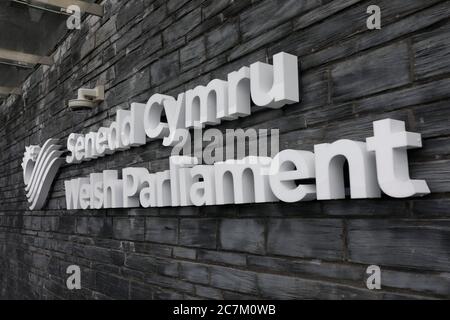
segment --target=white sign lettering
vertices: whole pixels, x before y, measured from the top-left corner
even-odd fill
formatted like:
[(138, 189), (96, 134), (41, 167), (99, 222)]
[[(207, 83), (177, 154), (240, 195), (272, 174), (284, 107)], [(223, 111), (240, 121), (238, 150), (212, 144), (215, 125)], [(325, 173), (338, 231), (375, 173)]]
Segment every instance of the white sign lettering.
[[(374, 135), (363, 141), (341, 140), (314, 146), (314, 152), (302, 150), (285, 150), (278, 152), (278, 145), (271, 149), (273, 158), (261, 155), (202, 164), (199, 157), (174, 155), (169, 158), (169, 170), (151, 173), (145, 168), (125, 168), (121, 170), (106, 170), (100, 173), (92, 173), (88, 176), (65, 181), (66, 209), (85, 209), (216, 205), (272, 202), (277, 201), (292, 202), (316, 200), (344, 199), (347, 195), (344, 183), (344, 164), (348, 162), (349, 178), (349, 196), (353, 199), (380, 198), (382, 193), (395, 198), (402, 198), (427, 195), (430, 191), (425, 180), (411, 180), (409, 173), (407, 149), (418, 148), (422, 146), (420, 133), (405, 132), (405, 122), (389, 119), (373, 122)], [(153, 94), (145, 104), (132, 102), (130, 110), (118, 110), (115, 119), (109, 127), (101, 127), (98, 131), (85, 134), (71, 133), (67, 140), (68, 155), (65, 160), (69, 165), (91, 160), (133, 147), (142, 146), (148, 141), (161, 139), (164, 146), (180, 147), (181, 141), (189, 141), (189, 128), (197, 129), (251, 115), (251, 101), (257, 106), (267, 108), (280, 108), (287, 104), (299, 102), (299, 81), (297, 57), (283, 52), (273, 56), (273, 65), (258, 62), (229, 74), (226, 81), (214, 79), (205, 86), (199, 86), (179, 94), (177, 98), (160, 94)], [(32, 146), (26, 150), (23, 165), (27, 194), (32, 210), (42, 208), (55, 175), (62, 161), (57, 140), (49, 139), (43, 147)], [(205, 135), (208, 142), (216, 135), (210, 132)], [(222, 136), (216, 144), (221, 146)]]

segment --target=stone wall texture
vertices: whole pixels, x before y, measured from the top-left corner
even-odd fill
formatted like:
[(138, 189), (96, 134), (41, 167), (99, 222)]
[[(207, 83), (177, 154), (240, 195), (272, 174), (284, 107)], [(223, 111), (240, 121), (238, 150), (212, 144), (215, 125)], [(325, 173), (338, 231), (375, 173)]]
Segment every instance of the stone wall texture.
[[(450, 298), (450, 1), (360, 0), (136, 0), (127, 1), (105, 0), (105, 17), (85, 16), (81, 31), (70, 31), (53, 53), (56, 63), (53, 67), (39, 66), (23, 85), (23, 96), (9, 98), (0, 109), (0, 297), (32, 299), (212, 299), (274, 298), (351, 299)], [(70, 132), (85, 133), (109, 124), (115, 117), (116, 110), (129, 108), (130, 102), (145, 102), (154, 92), (175, 95), (216, 78), (224, 79), (228, 73), (256, 61), (271, 62), (274, 54), (282, 51), (297, 55), (301, 64), (301, 82), (302, 102), (276, 110), (265, 110), (235, 121), (224, 123), (217, 128), (280, 128), (280, 148), (312, 150), (314, 144), (332, 142), (340, 138), (362, 140), (372, 135), (372, 121), (389, 117), (405, 121), (408, 130), (423, 133), (423, 149), (409, 151), (411, 176), (428, 181), (432, 194), (422, 198), (398, 199), (323, 201), (289, 204), (280, 203), (202, 207), (65, 211), (64, 180), (104, 170), (135, 166), (147, 167), (152, 172), (167, 170), (170, 151), (158, 141), (83, 164), (64, 166), (59, 172), (46, 207), (41, 211), (28, 211), (20, 163), (26, 145), (43, 143), (47, 138), (60, 138), (64, 143)], [(106, 84), (106, 99), (91, 113), (72, 113), (67, 108), (67, 100), (75, 98), (77, 88)], [(82, 272), (82, 289), (71, 291), (66, 288), (66, 267), (72, 264), (80, 265)], [(373, 263), (382, 268), (382, 290), (366, 289), (366, 268)], [(366, 26), (367, 6), (378, 4), (382, 10), (382, 30), (369, 31)]]

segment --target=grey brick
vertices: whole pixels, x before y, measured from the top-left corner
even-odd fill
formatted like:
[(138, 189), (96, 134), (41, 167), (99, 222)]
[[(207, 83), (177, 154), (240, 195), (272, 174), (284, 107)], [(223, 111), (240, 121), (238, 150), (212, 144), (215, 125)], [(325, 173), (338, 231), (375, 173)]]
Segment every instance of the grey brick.
[(450, 130), (445, 124), (450, 116), (450, 111), (448, 107), (448, 101), (447, 101), (430, 104), (425, 106), (418, 106), (413, 108), (414, 114), (416, 121), (415, 130), (421, 133), (423, 139), (442, 136), (448, 134)]
[(153, 85), (158, 85), (174, 78), (178, 74), (179, 70), (179, 56), (178, 52), (175, 52), (157, 61), (150, 66), (151, 81)]
[(129, 282), (126, 280), (104, 273), (97, 272), (95, 278), (97, 290), (101, 293), (112, 298), (117, 299), (128, 299), (129, 295)]
[(343, 256), (343, 240), (342, 235), (343, 229), (341, 220), (331, 219), (322, 220), (320, 219), (269, 219), (268, 226), (267, 253), (297, 257), (315, 257), (325, 259), (341, 260)]
[(230, 61), (240, 57), (261, 47), (279, 39), (283, 37), (288, 33), (292, 31), (292, 24), (288, 22), (261, 34), (254, 38), (241, 44), (234, 47), (231, 52), (229, 57)]
[(154, 299), (157, 300), (180, 300), (182, 299), (183, 295), (178, 292), (169, 290), (161, 289), (157, 289), (154, 294)]
[(203, 250), (198, 250), (197, 259), (201, 261), (213, 262), (223, 264), (227, 264), (239, 266), (246, 266), (246, 257), (244, 254), (219, 251)]
[(47, 270), (47, 269), (49, 265), (50, 258), (48, 256), (41, 254), (37, 253), (33, 253), (32, 256), (32, 265), (33, 267), (38, 269)]
[(238, 43), (239, 39), (238, 26), (236, 23), (227, 23), (214, 30), (210, 32), (206, 35), (206, 41), (207, 57), (211, 58), (226, 51)]
[(94, 217), (78, 217), (77, 220), (76, 232), (80, 234), (91, 236), (110, 237), (112, 236), (112, 218)]
[(417, 149), (410, 152), (411, 157), (412, 157), (418, 161), (427, 161), (431, 159), (441, 159), (450, 154), (450, 142), (448, 139), (440, 137), (441, 138), (435, 138), (426, 140), (422, 149)]
[(413, 201), (412, 202), (412, 212), (419, 217), (424, 217), (432, 218), (430, 217), (449, 216), (450, 214), (450, 201), (447, 199), (418, 199)]
[(196, 285), (195, 287), (195, 291), (196, 295), (197, 295), (204, 298), (211, 299), (223, 300), (223, 296), (220, 290), (206, 286), (200, 285)]
[(96, 46), (98, 46), (115, 34), (117, 32), (116, 27), (116, 16), (113, 16), (104, 24), (99, 28), (95, 34), (95, 42)]
[(217, 221), (214, 219), (182, 219), (180, 222), (180, 233), (179, 244), (186, 246), (200, 247), (205, 248), (215, 248), (216, 246)]
[(27, 216), (29, 217), (24, 217), (24, 225), (27, 229), (34, 230), (40, 230), (41, 228), (41, 219), (37, 217)]
[(150, 38), (145, 41), (142, 46), (145, 57), (146, 57), (156, 52), (162, 48), (162, 39), (160, 35), (156, 35), (156, 36)]
[(256, 274), (251, 272), (243, 271), (235, 269), (214, 266), (210, 268), (211, 286), (219, 288), (234, 291), (250, 294), (257, 294), (258, 292), (256, 281)]
[(429, 162), (423, 163), (415, 163), (410, 165), (410, 176), (416, 179), (422, 179), (426, 181), (432, 193), (444, 193), (449, 191), (450, 187), (450, 172), (448, 169), (450, 165), (450, 160), (442, 160), (440, 161)]
[(346, 299), (381, 299), (382, 296), (378, 293), (364, 289), (357, 288), (349, 286), (340, 285), (319, 281), (314, 281), (278, 275), (264, 274), (257, 274), (259, 288), (260, 288), (262, 296), (267, 299), (318, 299), (319, 297), (322, 299), (337, 299), (341, 300)]
[(429, 103), (437, 100), (449, 98), (450, 94), (446, 88), (450, 85), (450, 80), (446, 79), (441, 80), (416, 86), (381, 94), (371, 97), (363, 99), (356, 103), (355, 110), (357, 113), (375, 111), (381, 112), (398, 109), (408, 106)]
[(168, 15), (167, 8), (165, 5), (161, 5), (154, 10), (149, 13), (143, 20), (142, 24), (143, 32), (148, 32), (150, 37), (154, 35), (172, 23), (172, 19)]
[(323, 202), (322, 207), (323, 213), (328, 215), (337, 217), (340, 216), (364, 216), (368, 217), (377, 216), (381, 216), (389, 218), (401, 216), (409, 216), (408, 206), (406, 203), (388, 199), (362, 199), (360, 200), (353, 200), (352, 202), (340, 201), (327, 201)]
[(117, 16), (117, 28), (119, 29), (126, 25), (129, 21), (139, 14), (143, 12), (143, 0), (132, 0), (124, 3), (124, 4), (120, 9)]
[(302, 15), (298, 18), (294, 20), (294, 29), (300, 29), (305, 28), (317, 22), (327, 18), (332, 15), (340, 11), (361, 1), (362, 0), (336, 0), (334, 1), (329, 1), (306, 13)]
[(178, 276), (178, 264), (176, 261), (172, 260), (145, 255), (135, 254), (130, 254), (126, 256), (125, 266), (141, 271), (148, 273), (155, 273), (163, 275), (172, 276)]
[[(383, 28), (374, 32), (359, 34), (343, 41), (338, 41), (336, 45), (329, 46), (319, 51), (316, 50), (312, 53), (302, 57), (302, 63), (305, 69), (322, 64), (331, 62), (341, 58), (355, 54), (360, 51), (365, 50), (390, 41), (416, 31), (430, 26), (444, 19), (448, 16), (448, 4), (442, 2), (442, 4), (430, 7), (413, 15), (408, 16), (401, 19), (398, 17), (394, 19), (393, 23), (387, 24), (383, 23)], [(349, 19), (338, 15), (335, 19), (332, 15), (324, 21), (337, 19), (342, 23), (350, 23), (354, 22), (361, 17), (353, 17)], [(311, 23), (314, 20), (309, 20), (308, 13), (300, 18), (303, 24)], [(334, 32), (338, 31), (352, 29), (351, 28), (335, 28)], [(387, 10), (389, 16), (391, 12), (398, 12), (398, 7), (396, 10)], [(342, 0), (341, 4), (346, 5), (351, 2)], [(357, 22), (354, 26), (363, 25), (363, 22)], [(329, 6), (333, 6), (338, 1), (332, 1)], [(320, 10), (326, 6), (320, 6), (317, 10)], [(386, 11), (383, 15), (383, 21), (386, 17)], [(357, 10), (360, 12), (362, 8), (358, 6)], [(313, 33), (317, 34), (319, 30), (314, 30)], [(326, 31), (333, 32), (330, 27)], [(411, 2), (407, 4), (418, 5)], [(397, 4), (399, 5), (405, 4), (404, 2)], [(313, 14), (315, 10), (309, 12)], [(381, 7), (386, 8), (386, 5)]]
[(148, 69), (136, 73), (130, 78), (116, 86), (113, 90), (111, 95), (106, 94), (106, 103), (108, 103), (108, 100), (113, 100), (117, 103), (122, 103), (126, 101), (137, 94), (142, 92), (150, 87), (150, 73)]
[[(342, 49), (351, 51), (355, 48), (359, 48), (359, 44), (349, 43), (342, 47), (342, 42), (348, 38), (353, 37), (359, 34), (366, 33), (369, 45), (375, 35), (367, 34), (366, 22), (368, 15), (360, 12), (366, 13), (367, 8), (367, 4), (361, 3), (340, 12), (312, 25), (308, 28), (292, 33), (269, 49), (269, 55), (282, 51), (284, 51), (301, 56), (332, 46), (334, 44), (340, 44), (333, 47), (336, 53), (342, 52)], [(428, 3), (413, 1), (406, 2), (401, 0), (381, 0), (377, 3), (383, 11), (383, 27), (380, 34), (377, 29), (378, 37), (386, 36), (383, 30), (390, 24), (416, 11), (424, 8), (440, 1), (441, 0), (430, 0)], [(331, 60), (326, 58), (320, 59), (321, 63), (326, 63)], [(410, 30), (414, 30), (414, 23), (412, 21)], [(386, 41), (374, 41), (375, 45)], [(422, 19), (418, 19), (421, 25), (425, 24)], [(404, 26), (406, 32), (410, 26)], [(343, 55), (350, 56), (351, 52)], [(315, 37), (310, 37), (312, 33)], [(397, 33), (394, 30), (393, 34)]]
[(58, 218), (58, 232), (63, 233), (73, 233), (75, 232), (76, 224), (76, 217), (67, 216), (63, 216)]
[(183, 6), (188, 2), (191, 0), (168, 0), (167, 3), (167, 7), (169, 11), (169, 12), (173, 12), (179, 9)]
[(447, 297), (450, 291), (450, 277), (446, 274), (426, 274), (406, 272), (387, 270), (383, 268), (382, 271), (382, 286), (385, 287), (396, 288), (410, 290), (421, 293), (432, 293), (441, 295)]
[(400, 43), (379, 49), (356, 58), (338, 64), (332, 68), (331, 73), (333, 84), (333, 101), (347, 101), (351, 99), (379, 92), (388, 89), (394, 88), (409, 83), (410, 79), (409, 68), (410, 70), (408, 48), (406, 43)]
[(264, 222), (260, 220), (246, 219), (226, 219), (221, 221), (220, 226), (220, 244), (221, 248), (227, 250), (240, 251), (263, 254), (265, 251), (265, 241), (264, 237), (265, 233), (265, 229)]
[[(450, 29), (450, 25), (448, 24), (443, 27), (425, 35), (428, 37), (413, 44), (413, 48), (415, 56), (414, 61), (415, 75), (417, 79), (420, 79), (450, 72), (450, 43), (449, 39)], [(423, 34), (421, 38), (425, 37)]]
[[(329, 80), (330, 82), (328, 70), (324, 69), (320, 69), (313, 72), (308, 72), (304, 73), (301, 77), (301, 83), (300, 87), (301, 97), (301, 103), (290, 106), (291, 107), (285, 111), (293, 112), (291, 111), (301, 108), (302, 111), (308, 109), (316, 110), (317, 107), (327, 105), (329, 101), (329, 86), (330, 88)], [(330, 110), (330, 105), (325, 108)], [(302, 74), (300, 70), (299, 74)]]
[(264, 271), (274, 273), (287, 273), (296, 275), (302, 277), (313, 277), (331, 280), (338, 279), (359, 282), (364, 278), (366, 268), (362, 266), (336, 263), (332, 263), (316, 259), (310, 260), (296, 260), (277, 257), (278, 258), (263, 256), (248, 256), (247, 259), (249, 268), (256, 269), (260, 271)]
[(208, 0), (210, 1), (206, 1), (206, 5), (205, 3), (202, 12), (203, 10), (203, 17), (206, 19), (210, 17), (219, 13), (233, 2), (233, 0)]
[[(239, 216), (244, 217), (261, 218), (262, 216), (266, 217), (297, 217), (301, 215), (305, 217), (309, 217), (312, 215), (321, 213), (321, 207), (319, 202), (314, 202), (309, 202), (287, 203), (282, 202), (278, 202), (261, 204), (243, 205), (239, 207)], [(280, 144), (283, 148), (290, 148), (287, 141), (291, 142), (289, 137), (286, 142), (283, 138), (287, 135), (280, 135)], [(302, 138), (301, 142), (305, 142), (307, 134), (304, 129), (302, 132)], [(303, 149), (303, 143), (299, 149)], [(298, 131), (295, 132), (298, 136)]]
[(180, 62), (182, 71), (187, 70), (202, 63), (206, 60), (206, 50), (205, 41), (204, 37), (200, 37), (190, 42), (184, 47), (180, 51)]
[(181, 279), (196, 283), (207, 284), (209, 283), (209, 271), (207, 266), (196, 263), (182, 262), (180, 262), (180, 277)]
[(79, 257), (90, 260), (102, 263), (109, 264), (117, 266), (123, 266), (125, 257), (123, 252), (118, 251), (105, 248), (98, 247), (92, 246), (85, 246), (75, 245), (74, 248), (74, 254)]
[(377, 219), (378, 220), (353, 220), (348, 222), (348, 237), (349, 259), (352, 261), (367, 264), (371, 264), (393, 266), (407, 266), (410, 268), (425, 268), (429, 270), (446, 271), (450, 271), (450, 255), (448, 249), (450, 238), (450, 226), (449, 221), (444, 220), (435, 222), (431, 221), (417, 220), (395, 220), (385, 221)]
[(165, 30), (163, 33), (164, 43), (168, 43), (172, 42), (185, 35), (196, 26), (201, 22), (201, 8), (197, 8), (183, 17), (178, 20)]
[(132, 281), (130, 283), (130, 299), (137, 300), (152, 300), (153, 298), (153, 294), (155, 290), (153, 287), (136, 282)]
[(318, 0), (306, 0), (301, 2), (294, 0), (289, 0), (285, 1), (281, 0), (277, 0), (273, 1), (265, 0), (245, 12), (241, 14), (241, 28), (243, 36), (245, 40), (260, 34), (274, 27), (295, 16), (306, 12), (311, 9), (320, 5), (322, 1)]
[(132, 44), (138, 40), (134, 40), (142, 35), (142, 26), (141, 24), (137, 24), (120, 37), (117, 42), (116, 45), (117, 52), (119, 52), (127, 47), (130, 43)]
[(180, 247), (174, 247), (173, 250), (173, 256), (176, 258), (180, 258), (194, 260), (196, 259), (196, 254), (197, 254), (195, 249), (184, 248)]
[(145, 232), (144, 227), (144, 218), (114, 218), (113, 223), (113, 230), (114, 238), (118, 239), (133, 240), (138, 240), (143, 241)]
[(146, 225), (145, 240), (148, 241), (158, 242), (172, 244), (176, 244), (178, 237), (178, 219), (174, 218), (146, 218)]
[[(150, 273), (145, 278), (146, 283), (154, 285), (158, 287), (167, 289), (172, 292), (175, 290), (180, 293), (184, 293), (193, 294), (195, 289), (194, 284), (171, 277), (163, 276), (159, 275), (155, 273)], [(155, 299), (166, 299), (164, 298), (157, 298), (155, 295)], [(169, 299), (175, 299), (173, 298), (166, 298)]]

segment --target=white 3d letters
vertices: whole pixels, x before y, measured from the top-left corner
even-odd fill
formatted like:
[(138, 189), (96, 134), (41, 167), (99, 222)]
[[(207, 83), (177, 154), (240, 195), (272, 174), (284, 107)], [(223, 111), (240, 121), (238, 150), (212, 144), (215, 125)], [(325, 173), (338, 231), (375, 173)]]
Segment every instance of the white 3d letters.
[(190, 191), (190, 198), (192, 203), (197, 206), (210, 205), (216, 204), (215, 178), (214, 171), (214, 166), (203, 165), (199, 165), (191, 168), (191, 174), (193, 182)]
[(254, 63), (250, 67), (250, 74), (251, 96), (253, 101), (256, 105), (271, 108), (280, 108), (286, 104), (291, 104), (299, 101), (299, 93), (298, 64), (297, 57), (286, 53), (278, 53), (273, 58), (273, 66), (259, 62)]
[(140, 203), (140, 192), (143, 186), (145, 177), (148, 172), (145, 168), (126, 168), (122, 170), (123, 180), (123, 207), (128, 208), (135, 207), (139, 207)]
[(104, 195), (103, 193), (104, 201), (104, 208), (119, 208), (123, 207), (123, 185), (122, 181), (118, 179), (118, 174), (117, 170), (103, 170), (103, 175)]
[[(195, 137), (199, 130), (194, 130), (194, 157), (182, 156), (172, 156), (169, 160), (169, 170), (151, 173), (145, 168), (126, 168), (121, 171), (121, 180), (117, 170), (108, 170), (65, 182), (67, 209), (87, 209), (114, 208), (218, 205), (277, 201), (292, 202), (316, 200), (344, 199), (346, 195), (344, 164), (348, 163), (350, 197), (354, 199), (379, 198), (382, 191), (391, 197), (400, 198), (425, 195), (431, 193), (425, 180), (412, 180), (409, 175), (407, 149), (422, 147), (420, 134), (405, 131), (405, 122), (388, 119), (373, 122), (374, 135), (365, 142), (345, 140), (315, 145), (314, 152), (301, 150), (283, 150), (273, 158), (262, 157), (261, 149), (267, 151), (267, 146), (253, 138), (252, 131), (239, 129), (232, 131), (239, 134), (236, 160), (217, 162), (224, 151), (211, 142), (204, 150), (201, 143), (207, 141), (224, 142), (221, 130), (211, 131), (198, 141)], [(189, 128), (197, 129), (251, 115), (253, 104), (259, 107), (277, 109), (300, 101), (298, 57), (281, 52), (273, 56), (273, 65), (259, 62), (241, 68), (226, 75), (226, 80), (212, 79), (206, 86), (198, 85), (178, 94), (177, 98), (157, 93), (152, 95), (145, 104), (132, 102), (129, 110), (117, 110), (115, 120), (107, 127), (100, 127), (97, 132), (89, 132), (85, 135), (72, 133), (67, 140), (68, 155), (65, 161), (70, 164), (95, 159), (117, 151), (144, 145), (149, 141), (161, 139), (164, 146), (171, 146), (188, 154), (191, 148)], [(35, 200), (30, 208), (37, 208), (43, 205), (45, 198), (38, 195), (52, 184), (41, 182), (42, 177), (54, 177), (58, 162), (50, 169), (50, 164), (63, 153), (56, 147), (46, 142), (36, 159), (34, 149), (27, 148), (23, 163), (27, 197)], [(233, 158), (234, 154), (234, 137), (226, 136), (227, 144), (233, 143)], [(201, 159), (206, 160), (207, 165), (199, 165)], [(250, 145), (245, 149), (246, 137)], [(231, 158), (227, 151), (226, 159)], [(271, 145), (272, 155), (275, 148)], [(242, 159), (247, 154), (252, 155)]]
[(233, 72), (228, 75), (228, 81), (229, 93), (228, 102), (229, 100), (228, 110), (222, 114), (219, 113), (219, 117), (226, 116), (233, 118), (249, 116), (251, 114), (250, 91), (250, 68), (246, 67), (243, 67), (238, 71)]
[(407, 149), (419, 148), (422, 147), (421, 136), (419, 133), (406, 132), (404, 122), (390, 119), (387, 119), (373, 122), (374, 132), (374, 137), (367, 138), (367, 150), (375, 152), (376, 158), (378, 182), (383, 192), (392, 197), (397, 198), (401, 198), (425, 195), (431, 193), (425, 180), (411, 180), (409, 176)]
[(269, 184), (270, 158), (249, 156), (241, 160), (228, 160), (223, 162), (219, 162), (214, 164), (215, 173), (216, 199), (217, 204), (242, 203), (250, 203), (254, 202), (258, 203), (265, 202), (278, 201), (273, 194)]
[(78, 138), (82, 137), (82, 135), (80, 134), (71, 133), (68, 138), (67, 141), (67, 148), (70, 153), (71, 154), (66, 157), (66, 162), (70, 164), (71, 163), (79, 163), (82, 161), (78, 161), (75, 156), (75, 149)]
[(316, 198), (316, 189), (315, 185), (309, 184), (302, 184), (296, 185), (295, 180), (301, 180), (310, 179), (315, 177), (315, 171), (314, 156), (313, 152), (293, 150), (284, 150), (277, 154), (272, 161), (271, 169), (269, 178), (271, 187), (273, 192), (277, 197), (279, 199), (285, 202), (292, 202), (312, 200)]
[(144, 116), (145, 104), (136, 103), (132, 103), (131, 106), (130, 111), (125, 113), (124, 117), (121, 120), (120, 126), (121, 134), (122, 144), (127, 147), (144, 145), (146, 141), (146, 136), (144, 128), (144, 124), (142, 120)]
[(163, 146), (174, 146), (179, 141), (177, 138), (177, 130), (183, 129), (185, 124), (185, 93), (178, 94), (178, 98), (175, 102), (175, 99), (168, 99), (164, 101), (164, 107), (166, 115), (169, 131), (169, 135), (163, 139)]
[(206, 125), (215, 125), (220, 123), (219, 116), (223, 118), (227, 118), (228, 111), (228, 84), (226, 81), (215, 79), (210, 82), (207, 86), (199, 86), (186, 92), (186, 128), (200, 128)]
[[(206, 125), (215, 125), (220, 124), (222, 120), (231, 121), (251, 114), (251, 104), (252, 100), (255, 105), (270, 108), (279, 108), (286, 104), (291, 104), (300, 101), (299, 88), (298, 62), (296, 56), (281, 52), (273, 56), (273, 66), (265, 63), (257, 62), (248, 67), (242, 67), (237, 71), (232, 72), (227, 75), (227, 80), (213, 79), (205, 86), (200, 85), (183, 93), (179, 94), (177, 99), (171, 96), (156, 93), (149, 98), (146, 104), (132, 102), (129, 110), (117, 110), (115, 120), (107, 127), (102, 127), (96, 132), (91, 132), (85, 136), (80, 134), (70, 134), (66, 145), (70, 153), (66, 159), (66, 163), (78, 163), (91, 160), (112, 153), (143, 145), (149, 140), (163, 139), (163, 146), (175, 146), (185, 134), (179, 134), (186, 129), (195, 128), (202, 128)], [(165, 114), (167, 122), (162, 120)]]
[[(331, 144), (327, 143), (314, 146), (315, 153), (301, 150), (283, 150), (273, 158), (257, 156), (249, 156), (239, 160), (229, 160), (208, 165), (199, 165), (197, 158), (185, 156), (172, 156), (169, 160), (169, 170), (149, 174), (146, 168), (126, 168), (122, 170), (122, 179), (118, 179), (120, 173), (115, 170), (106, 170), (101, 173), (93, 173), (87, 178), (80, 178), (65, 182), (67, 209), (129, 208), (134, 207), (196, 206), (271, 202), (276, 201), (293, 202), (315, 200), (343, 199), (346, 195), (344, 180), (344, 163), (348, 161), (350, 195), (352, 199), (376, 198), (381, 196), (381, 189), (391, 197), (421, 196), (430, 192), (424, 180), (410, 180), (408, 168), (407, 148), (421, 147), (420, 135), (405, 131), (404, 122), (387, 119), (374, 123), (374, 137), (368, 138), (367, 143), (349, 140), (339, 140)], [(31, 184), (41, 173), (26, 175)], [(36, 189), (29, 186), (30, 194)], [(37, 165), (44, 160), (37, 158)], [(47, 143), (42, 149), (50, 149)]]
[(90, 174), (90, 183), (91, 187), (90, 188), (91, 192), (90, 207), (92, 209), (101, 209), (103, 206), (103, 174), (101, 173), (94, 173)]
[(373, 198), (381, 197), (376, 177), (376, 168), (374, 156), (366, 150), (366, 145), (362, 142), (347, 140), (340, 140), (330, 144), (322, 144), (314, 146), (315, 154), (317, 200), (344, 199), (345, 195), (344, 176), (343, 167), (346, 159), (349, 165), (350, 185), (350, 193), (352, 199)]
[(165, 100), (172, 101), (173, 97), (168, 96), (159, 94), (154, 94), (148, 101), (145, 107), (144, 116), (143, 115), (144, 122), (144, 126), (147, 137), (152, 140), (157, 139), (161, 139), (165, 137), (169, 132), (169, 128), (167, 123), (161, 122), (161, 118), (163, 114), (164, 108), (164, 104)]

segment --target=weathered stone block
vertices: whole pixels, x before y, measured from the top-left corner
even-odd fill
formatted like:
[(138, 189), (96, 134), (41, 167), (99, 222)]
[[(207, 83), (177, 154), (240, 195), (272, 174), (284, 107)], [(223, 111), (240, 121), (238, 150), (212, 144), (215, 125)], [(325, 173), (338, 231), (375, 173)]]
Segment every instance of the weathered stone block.
[(240, 251), (262, 254), (265, 252), (265, 226), (263, 220), (243, 219), (225, 219), (220, 222), (220, 247), (225, 250)]
[(207, 284), (209, 283), (209, 270), (207, 266), (195, 263), (181, 262), (180, 263), (180, 277), (185, 280), (196, 283)]
[(217, 221), (214, 219), (182, 219), (180, 222), (180, 233), (179, 244), (186, 246), (200, 247), (205, 248), (216, 248), (216, 243)]
[(105, 273), (97, 272), (95, 277), (96, 285), (99, 291), (104, 294), (115, 299), (129, 299), (129, 282), (126, 280)]
[(409, 83), (410, 79), (410, 65), (407, 43), (399, 43), (373, 51), (364, 55), (338, 64), (331, 69), (331, 75), (333, 83), (333, 101), (347, 101), (351, 99), (379, 92), (387, 89), (391, 89)]
[(369, 264), (415, 268), (425, 268), (429, 270), (446, 271), (450, 271), (450, 254), (448, 250), (450, 239), (450, 222), (446, 220), (436, 221), (412, 220), (394, 220), (386, 221), (378, 219), (376, 220), (352, 220), (348, 222), (348, 237), (349, 259), (355, 262)]
[(145, 232), (144, 225), (144, 218), (113, 218), (113, 234), (114, 238), (118, 239), (131, 240), (138, 240), (143, 241)]
[(85, 235), (97, 236), (104, 237), (111, 237), (113, 232), (112, 231), (112, 219), (103, 217), (78, 217), (77, 220), (77, 224), (76, 229), (77, 233)]
[(165, 30), (164, 29), (163, 35), (164, 43), (169, 43), (173, 42), (179, 38), (186, 35), (186, 34), (201, 22), (201, 8), (197, 8), (191, 12), (181, 18), (175, 22)]
[(415, 78), (420, 79), (446, 73), (450, 71), (450, 43), (449, 39), (450, 33), (450, 25), (447, 25), (424, 35), (421, 35), (417, 42), (414, 43), (413, 48), (415, 57), (414, 62)]
[(210, 32), (206, 35), (206, 43), (207, 55), (208, 59), (213, 57), (224, 52), (232, 47), (237, 44), (239, 40), (238, 25), (235, 23), (227, 23), (214, 30)]
[(202, 63), (206, 60), (206, 51), (205, 38), (201, 37), (190, 42), (184, 47), (180, 51), (180, 63), (182, 71), (189, 69)]
[(126, 256), (125, 265), (128, 267), (147, 273), (155, 273), (163, 275), (172, 276), (178, 276), (178, 264), (176, 261), (160, 258), (149, 256), (135, 254), (131, 254)]
[(258, 292), (256, 281), (256, 274), (251, 272), (244, 271), (228, 268), (215, 266), (210, 268), (211, 286), (219, 288), (234, 291), (251, 294), (257, 294)]
[(178, 239), (178, 219), (174, 218), (146, 218), (146, 225), (145, 240), (148, 241), (166, 243), (172, 244), (176, 244)]
[(269, 29), (273, 28), (287, 20), (318, 6), (322, 3), (318, 0), (307, 0), (300, 2), (295, 0), (283, 1), (278, 1), (266, 0), (259, 3), (241, 15), (241, 28), (244, 40), (255, 36), (261, 34)]
[(299, 257), (313, 257), (325, 259), (339, 260), (343, 258), (343, 228), (341, 220), (333, 219), (269, 219), (268, 225), (267, 252), (272, 254)]
[(178, 52), (175, 52), (157, 61), (150, 66), (151, 81), (152, 85), (158, 85), (174, 78), (178, 74), (179, 70), (179, 56)]

